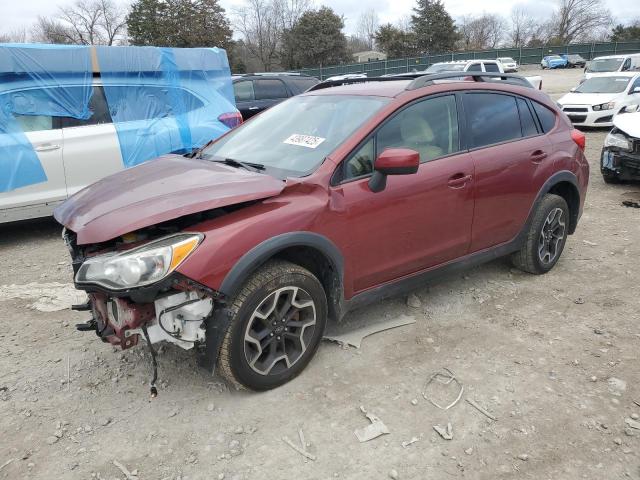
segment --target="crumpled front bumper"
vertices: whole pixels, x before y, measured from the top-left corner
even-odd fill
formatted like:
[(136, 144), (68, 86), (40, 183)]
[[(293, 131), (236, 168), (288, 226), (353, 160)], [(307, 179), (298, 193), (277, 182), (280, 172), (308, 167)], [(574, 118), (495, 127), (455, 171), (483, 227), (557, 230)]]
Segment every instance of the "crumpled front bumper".
[(613, 173), (621, 180), (640, 180), (640, 139), (634, 142), (635, 147), (633, 152), (626, 152), (618, 149), (604, 148), (601, 153), (601, 173)]

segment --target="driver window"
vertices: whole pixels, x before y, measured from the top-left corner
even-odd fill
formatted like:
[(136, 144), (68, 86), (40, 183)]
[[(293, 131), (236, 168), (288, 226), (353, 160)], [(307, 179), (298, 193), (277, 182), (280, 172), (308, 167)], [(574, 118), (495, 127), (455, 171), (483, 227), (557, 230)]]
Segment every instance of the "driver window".
[(622, 68), (621, 71), (626, 71), (630, 70), (631, 64), (631, 59), (629, 58), (627, 58), (624, 63)]
[(455, 95), (446, 95), (421, 101), (406, 108), (382, 125), (374, 136), (351, 155), (345, 164), (344, 179), (351, 179), (372, 173), (375, 158), (386, 148), (407, 148), (417, 151), (420, 155), (420, 162), (427, 162), (459, 151), (459, 135)]

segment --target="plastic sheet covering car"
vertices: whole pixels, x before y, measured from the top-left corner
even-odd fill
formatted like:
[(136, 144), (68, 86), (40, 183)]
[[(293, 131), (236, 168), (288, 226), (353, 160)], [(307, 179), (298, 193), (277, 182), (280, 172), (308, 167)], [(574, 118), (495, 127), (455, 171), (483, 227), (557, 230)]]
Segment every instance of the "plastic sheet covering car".
[[(39, 130), (43, 121), (47, 121), (46, 117), (71, 117), (81, 119), (89, 118), (90, 113), (88, 106), (92, 91), (91, 57), (89, 47), (83, 46), (0, 44), (0, 192), (6, 192), (22, 187), (47, 181), (47, 174), (24, 131)], [(50, 88), (57, 84), (59, 88)]]
[(235, 106), (228, 62), (225, 51), (217, 48), (185, 49), (146, 47), (96, 47), (97, 56), (101, 79), (110, 113), (117, 132), (124, 166), (130, 167), (167, 153), (186, 153), (225, 133), (239, 117)]

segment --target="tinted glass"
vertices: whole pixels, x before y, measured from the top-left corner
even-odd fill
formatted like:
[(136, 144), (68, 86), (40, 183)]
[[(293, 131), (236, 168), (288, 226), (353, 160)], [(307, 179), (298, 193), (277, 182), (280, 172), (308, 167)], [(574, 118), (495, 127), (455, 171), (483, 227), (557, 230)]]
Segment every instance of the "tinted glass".
[(233, 83), (234, 93), (236, 102), (250, 101), (254, 99), (254, 93), (253, 82), (249, 80), (246, 80)]
[(346, 161), (346, 170), (344, 173), (344, 178), (354, 178), (369, 174), (373, 171), (373, 163), (375, 155), (374, 148), (374, 141), (372, 137)]
[(527, 103), (524, 99), (518, 98), (517, 100), (520, 117), (522, 131), (523, 137), (531, 136), (539, 134), (538, 133), (537, 127), (532, 113)]
[(266, 79), (262, 80), (258, 80), (254, 81), (255, 96), (256, 100), (273, 99), (280, 99), (289, 97), (284, 83), (281, 80), (273, 79)]
[(469, 71), (482, 71), (481, 64), (479, 63), (474, 63), (466, 70)]
[(320, 82), (316, 78), (310, 77), (301, 77), (299, 78), (292, 78), (290, 81), (295, 87), (297, 91), (301, 93)]
[(459, 151), (459, 141), (456, 102), (454, 96), (448, 95), (425, 100), (408, 107), (395, 116), (380, 128), (376, 136), (376, 151), (378, 155), (386, 148), (407, 148), (412, 149), (420, 153), (420, 161), (424, 162)]
[(471, 132), (471, 147), (479, 147), (516, 139), (521, 137), (520, 121), (515, 97), (505, 95), (489, 93), (472, 93), (464, 96), (465, 109)]
[(494, 63), (485, 63), (485, 70), (488, 72), (500, 72), (498, 65)]
[(632, 93), (634, 89), (640, 87), (640, 77), (638, 77), (634, 82), (631, 87), (630, 89), (630, 93)]
[(556, 122), (556, 118), (555, 113), (546, 107), (532, 100), (532, 104), (542, 127), (543, 131), (546, 133), (554, 127)]
[(93, 94), (90, 100), (89, 109), (91, 113), (91, 117), (89, 119), (83, 120), (67, 117), (62, 117), (61, 122), (61, 126), (66, 128), (71, 127), (112, 123), (111, 116), (106, 101), (103, 87), (99, 86), (94, 86), (93, 90)]
[(314, 171), (333, 150), (347, 139), (357, 129), (390, 100), (386, 98), (363, 96), (331, 95), (303, 95), (290, 98), (265, 111), (248, 122), (236, 128), (204, 150), (203, 155), (205, 159), (224, 159), (229, 158), (241, 161), (264, 164), (268, 173), (281, 178), (306, 175)]

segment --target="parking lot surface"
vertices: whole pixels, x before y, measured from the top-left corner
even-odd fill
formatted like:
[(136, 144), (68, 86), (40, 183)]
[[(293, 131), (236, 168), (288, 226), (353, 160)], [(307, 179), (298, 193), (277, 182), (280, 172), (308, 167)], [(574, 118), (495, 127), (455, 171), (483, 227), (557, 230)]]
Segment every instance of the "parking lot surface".
[[(121, 352), (99, 341), (94, 334), (76, 332), (73, 324), (87, 320), (87, 314), (59, 309), (74, 300), (68, 254), (60, 238), (60, 228), (52, 220), (0, 226), (0, 478), (53, 479), (128, 478), (153, 479), (424, 479), (428, 478), (521, 479), (640, 478), (640, 383), (638, 353), (640, 346), (640, 266), (640, 210), (621, 206), (623, 200), (640, 201), (639, 185), (605, 185), (598, 170), (599, 155), (606, 131), (587, 131), (587, 156), (591, 165), (591, 180), (585, 210), (576, 234), (570, 237), (559, 264), (546, 276), (533, 276), (513, 269), (506, 259), (495, 261), (404, 297), (393, 298), (349, 314), (350, 320), (378, 321), (412, 315), (417, 323), (369, 336), (359, 350), (324, 341), (310, 366), (296, 380), (267, 393), (237, 392), (196, 368), (192, 354), (166, 346), (160, 357), (160, 393), (153, 401), (149, 397), (150, 359), (143, 347)], [(444, 367), (452, 371), (464, 387), (461, 401), (448, 410), (437, 409), (427, 398), (455, 399), (457, 392), (440, 385), (424, 387), (430, 376)], [(578, 83), (581, 70), (525, 71), (543, 75), (543, 88), (556, 99)], [(360, 406), (382, 419), (390, 433), (361, 444), (353, 431), (368, 425)], [(298, 446), (300, 429), (315, 460), (306, 459), (284, 441), (283, 436)], [(446, 441), (433, 427), (450, 423), (452, 438)], [(465, 400), (473, 401), (496, 420), (491, 419)]]

